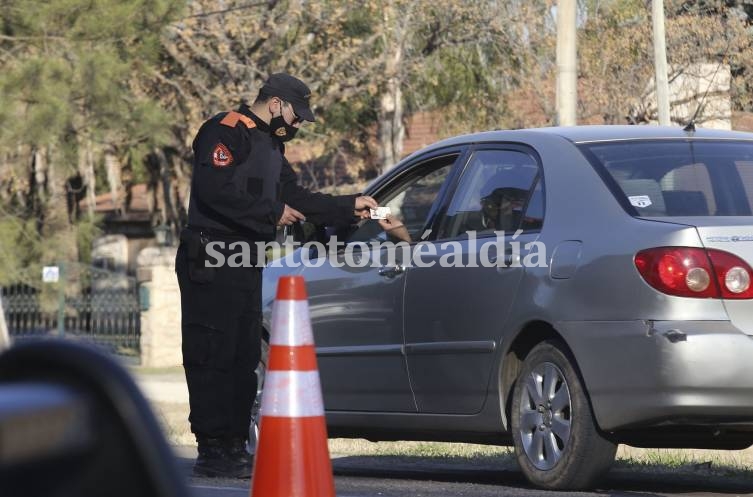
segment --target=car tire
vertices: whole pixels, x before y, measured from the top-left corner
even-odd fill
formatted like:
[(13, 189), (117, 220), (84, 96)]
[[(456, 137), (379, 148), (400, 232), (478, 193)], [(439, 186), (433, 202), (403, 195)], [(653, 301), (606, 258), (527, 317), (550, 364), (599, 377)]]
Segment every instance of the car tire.
[(534, 347), (525, 359), (514, 387), (511, 414), (511, 426), (517, 460), (525, 476), (534, 484), (543, 488), (561, 490), (574, 490), (591, 488), (610, 468), (615, 458), (616, 444), (606, 439), (597, 427), (591, 406), (573, 357), (560, 341), (545, 341)]

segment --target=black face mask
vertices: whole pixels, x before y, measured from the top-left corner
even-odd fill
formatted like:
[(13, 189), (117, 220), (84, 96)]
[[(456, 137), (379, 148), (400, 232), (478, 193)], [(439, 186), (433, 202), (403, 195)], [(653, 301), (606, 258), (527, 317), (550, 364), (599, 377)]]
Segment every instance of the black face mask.
[(273, 137), (282, 142), (286, 142), (294, 138), (298, 130), (299, 129), (287, 123), (281, 113), (280, 116), (272, 117), (269, 124)]

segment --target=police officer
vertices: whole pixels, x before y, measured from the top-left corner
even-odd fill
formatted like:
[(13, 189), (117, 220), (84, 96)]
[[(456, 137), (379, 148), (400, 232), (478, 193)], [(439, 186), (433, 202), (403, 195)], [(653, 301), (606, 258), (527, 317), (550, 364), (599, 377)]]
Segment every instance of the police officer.
[[(294, 137), (303, 121), (315, 121), (309, 105), (310, 90), (302, 81), (288, 74), (278, 73), (268, 78), (251, 108), (244, 104), (237, 110), (216, 115), (202, 125), (193, 143), (194, 163), (187, 229), (183, 230), (176, 260), (176, 268), (181, 292), (183, 361), (189, 393), (190, 412), (189, 421), (198, 443), (198, 456), (194, 466), (194, 475), (208, 477), (250, 477), (252, 461), (245, 448), (257, 383), (254, 372), (260, 359), (261, 335), (261, 267), (255, 267), (257, 242), (273, 241), (278, 226), (289, 225), (304, 219), (320, 224), (350, 224), (357, 218), (368, 218), (369, 209), (378, 206), (372, 197), (358, 195), (336, 196), (310, 192), (297, 184), (297, 177), (284, 155), (284, 143)], [(208, 258), (206, 246), (215, 240), (226, 243), (212, 245), (228, 259), (235, 251), (229, 248), (234, 242), (247, 242), (254, 265), (236, 267), (226, 264), (216, 267), (217, 259)], [(242, 245), (235, 243), (236, 253)]]

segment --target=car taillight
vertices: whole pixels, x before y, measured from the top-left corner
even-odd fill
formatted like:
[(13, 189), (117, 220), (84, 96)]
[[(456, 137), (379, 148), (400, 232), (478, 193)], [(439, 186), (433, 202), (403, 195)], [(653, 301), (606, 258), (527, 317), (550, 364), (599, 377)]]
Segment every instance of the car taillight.
[(751, 275), (753, 271), (747, 263), (735, 255), (720, 250), (686, 247), (661, 247), (639, 251), (635, 257), (635, 264), (640, 274), (649, 285), (666, 294), (686, 297), (705, 298), (745, 299), (753, 298), (753, 289), (750, 284)]
[(753, 298), (753, 288), (751, 288), (751, 275), (753, 271), (749, 265), (743, 260), (736, 256), (727, 252), (713, 249), (708, 249), (708, 253), (716, 273), (716, 277), (718, 285), (721, 290), (722, 299), (748, 299)]
[(705, 250), (701, 248), (675, 247), (661, 247), (639, 251), (635, 257), (635, 264), (641, 275), (651, 286), (664, 293), (680, 296), (703, 298), (711, 298), (718, 297), (718, 291), (712, 279), (712, 268)]

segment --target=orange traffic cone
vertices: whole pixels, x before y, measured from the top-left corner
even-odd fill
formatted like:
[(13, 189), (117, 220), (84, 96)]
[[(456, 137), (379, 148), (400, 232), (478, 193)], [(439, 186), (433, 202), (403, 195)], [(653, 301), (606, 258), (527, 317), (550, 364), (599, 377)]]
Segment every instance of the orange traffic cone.
[(279, 279), (275, 303), (273, 308), (269, 358), (262, 396), (259, 443), (256, 451), (250, 496), (263, 497), (335, 497), (335, 491), (331, 463), (329, 455), (322, 397), (304, 279), (300, 276), (286, 276)]

